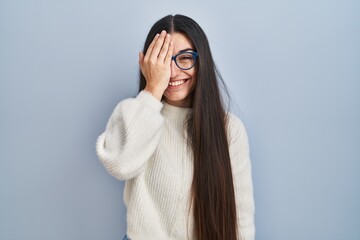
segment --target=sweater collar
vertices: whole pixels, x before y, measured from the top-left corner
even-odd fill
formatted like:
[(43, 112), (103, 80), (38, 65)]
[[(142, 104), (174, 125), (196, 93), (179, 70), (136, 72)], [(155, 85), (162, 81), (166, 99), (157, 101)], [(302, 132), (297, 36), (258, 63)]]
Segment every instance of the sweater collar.
[(187, 108), (177, 107), (169, 104), (163, 101), (163, 107), (162, 112), (164, 116), (173, 117), (175, 117), (179, 119), (185, 119), (190, 112), (192, 111), (192, 108)]

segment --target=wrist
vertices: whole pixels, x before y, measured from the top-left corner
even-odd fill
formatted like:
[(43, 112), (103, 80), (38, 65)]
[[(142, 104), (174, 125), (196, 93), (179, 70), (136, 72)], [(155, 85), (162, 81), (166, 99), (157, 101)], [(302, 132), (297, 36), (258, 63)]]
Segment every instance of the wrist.
[(163, 93), (163, 91), (160, 91), (156, 89), (148, 87), (147, 85), (144, 89), (144, 91), (150, 94), (158, 100), (161, 101)]

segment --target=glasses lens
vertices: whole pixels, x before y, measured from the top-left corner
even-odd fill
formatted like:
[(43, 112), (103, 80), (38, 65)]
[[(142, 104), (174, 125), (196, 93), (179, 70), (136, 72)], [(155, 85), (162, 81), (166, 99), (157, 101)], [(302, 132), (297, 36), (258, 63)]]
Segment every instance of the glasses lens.
[(185, 52), (178, 55), (175, 60), (180, 69), (188, 69), (194, 66), (195, 64), (196, 59), (193, 53), (189, 53)]

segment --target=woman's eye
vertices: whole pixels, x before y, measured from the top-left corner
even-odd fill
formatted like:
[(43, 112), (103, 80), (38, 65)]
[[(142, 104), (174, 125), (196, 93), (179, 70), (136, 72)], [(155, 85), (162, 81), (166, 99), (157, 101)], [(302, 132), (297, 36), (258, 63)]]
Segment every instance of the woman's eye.
[(180, 61), (185, 61), (193, 59), (192, 58), (192, 56), (181, 56)]

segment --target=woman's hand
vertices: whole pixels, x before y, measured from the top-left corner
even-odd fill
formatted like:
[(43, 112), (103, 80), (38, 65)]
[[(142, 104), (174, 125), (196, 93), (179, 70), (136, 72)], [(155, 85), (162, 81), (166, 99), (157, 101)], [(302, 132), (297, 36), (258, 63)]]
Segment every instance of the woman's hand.
[(173, 44), (171, 40), (171, 35), (167, 34), (164, 29), (160, 34), (157, 34), (154, 38), (152, 42), (149, 46), (145, 55), (144, 55), (143, 51), (139, 53), (139, 62), (141, 70), (146, 80), (146, 85), (144, 90), (149, 92), (156, 98), (160, 101), (168, 85), (170, 79), (171, 73), (171, 60), (173, 52)]

